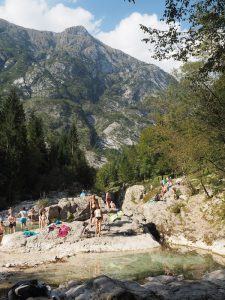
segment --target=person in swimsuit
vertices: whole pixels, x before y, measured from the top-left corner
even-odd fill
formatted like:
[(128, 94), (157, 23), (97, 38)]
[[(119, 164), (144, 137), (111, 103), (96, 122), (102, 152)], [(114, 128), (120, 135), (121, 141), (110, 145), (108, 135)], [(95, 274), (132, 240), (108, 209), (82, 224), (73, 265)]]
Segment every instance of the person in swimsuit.
[(3, 236), (5, 232), (5, 226), (3, 222), (4, 221), (0, 221), (0, 245), (3, 238)]
[(110, 193), (108, 192), (106, 192), (106, 196), (105, 201), (106, 199), (106, 205), (107, 209), (110, 209), (111, 197)]
[(41, 230), (44, 229), (45, 225), (46, 227), (47, 221), (47, 217), (46, 213), (47, 213), (45, 208), (43, 207), (42, 207), (39, 212), (39, 227)]
[(94, 212), (95, 220), (95, 235), (100, 237), (101, 233), (101, 227), (103, 219), (103, 215), (99, 205), (98, 204)]
[(25, 207), (23, 207), (23, 209), (19, 212), (20, 218), (21, 230), (23, 231), (25, 229), (27, 220), (27, 212)]
[(30, 220), (31, 225), (33, 225), (35, 212), (35, 210), (33, 207), (29, 210), (28, 215), (28, 217)]
[(98, 205), (99, 207), (98, 199), (94, 196), (96, 195), (92, 195), (90, 198), (89, 202), (90, 204), (90, 224), (92, 224), (92, 220), (94, 216), (95, 209), (96, 209)]
[(9, 229), (9, 233), (15, 233), (16, 231), (16, 217), (13, 215), (12, 210), (9, 216), (8, 215)]

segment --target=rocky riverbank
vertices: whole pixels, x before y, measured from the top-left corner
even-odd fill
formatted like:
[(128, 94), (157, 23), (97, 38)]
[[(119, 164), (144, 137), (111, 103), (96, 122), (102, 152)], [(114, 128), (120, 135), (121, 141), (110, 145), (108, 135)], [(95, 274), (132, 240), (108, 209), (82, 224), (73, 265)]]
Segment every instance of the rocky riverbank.
[(225, 270), (219, 270), (206, 275), (199, 281), (184, 280), (182, 275), (180, 276), (168, 276), (164, 275), (160, 276), (146, 278), (145, 283), (141, 285), (135, 282), (121, 281), (110, 278), (106, 276), (101, 276), (88, 281), (83, 284), (79, 284), (78, 282), (70, 282), (66, 285), (62, 285), (57, 291), (59, 298), (74, 299), (115, 299), (119, 300), (132, 299), (138, 300), (144, 299), (159, 300), (191, 300), (208, 299), (223, 300), (225, 295)]
[(210, 198), (207, 198), (205, 194), (199, 192), (197, 195), (191, 195), (185, 179), (181, 178), (176, 181), (173, 186), (174, 189), (170, 189), (164, 196), (162, 201), (154, 201), (152, 196), (157, 192), (157, 188), (146, 193), (144, 185), (139, 185), (133, 186), (127, 189), (122, 209), (125, 213), (133, 218), (141, 220), (147, 223), (154, 223), (166, 244), (171, 246), (175, 245), (182, 246), (187, 246), (194, 249), (203, 249), (219, 255), (225, 256), (225, 237), (224, 192)]
[(52, 289), (48, 297), (41, 299), (48, 299), (53, 297), (58, 300), (62, 299), (73, 300), (71, 299), (100, 300), (110, 300), (114, 299), (121, 300), (131, 299), (140, 300), (148, 299), (155, 300), (198, 300), (202, 299), (213, 300), (224, 300), (225, 292), (225, 270), (218, 270), (203, 276), (201, 280), (184, 280), (183, 275), (175, 276), (164, 275), (146, 278), (142, 284), (132, 281), (122, 281), (114, 279), (104, 275), (89, 280), (83, 283), (78, 281), (72, 281), (62, 284), (56, 289)]

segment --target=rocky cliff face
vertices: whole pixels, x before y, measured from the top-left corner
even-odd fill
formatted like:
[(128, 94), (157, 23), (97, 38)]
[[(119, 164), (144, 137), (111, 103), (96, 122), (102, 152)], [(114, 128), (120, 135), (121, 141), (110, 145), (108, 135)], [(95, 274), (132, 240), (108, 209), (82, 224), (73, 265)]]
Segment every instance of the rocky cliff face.
[(0, 88), (6, 90), (13, 84), (20, 90), (21, 98), (25, 100), (25, 106), (28, 113), (32, 110), (37, 111), (44, 116), (48, 116), (48, 126), (53, 130), (70, 124), (72, 119), (76, 118), (81, 129), (81, 134), (86, 144), (97, 145), (103, 147), (118, 148), (123, 144), (131, 144), (136, 141), (141, 129), (152, 122), (144, 117), (148, 114), (148, 108), (141, 105), (145, 95), (153, 95), (167, 86), (173, 78), (158, 67), (140, 61), (118, 50), (108, 47), (90, 35), (83, 26), (69, 28), (61, 33), (46, 32), (27, 29), (14, 25), (0, 19)]

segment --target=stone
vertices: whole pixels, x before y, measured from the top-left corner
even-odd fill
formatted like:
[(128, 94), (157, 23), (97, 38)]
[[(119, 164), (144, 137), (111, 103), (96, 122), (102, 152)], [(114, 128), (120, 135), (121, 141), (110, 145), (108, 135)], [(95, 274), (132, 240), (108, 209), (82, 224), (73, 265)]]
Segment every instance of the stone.
[(143, 194), (144, 196), (145, 187), (142, 185), (135, 185), (130, 187), (126, 190), (126, 191), (122, 207), (123, 212), (128, 215), (132, 213), (133, 213), (134, 209), (136, 212), (138, 209), (138, 205), (142, 204)]

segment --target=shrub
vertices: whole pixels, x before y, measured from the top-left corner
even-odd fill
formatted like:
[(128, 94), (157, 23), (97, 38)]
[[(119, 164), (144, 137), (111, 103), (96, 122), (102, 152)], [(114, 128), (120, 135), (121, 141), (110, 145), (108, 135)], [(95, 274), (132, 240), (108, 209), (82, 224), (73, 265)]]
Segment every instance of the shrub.
[(43, 199), (39, 199), (37, 202), (37, 206), (39, 209), (43, 207), (46, 207), (50, 205), (50, 202), (48, 198), (41, 198)]
[(185, 207), (185, 203), (181, 202), (179, 202), (175, 204), (170, 207), (171, 212), (175, 214), (180, 214), (181, 213), (181, 209)]

